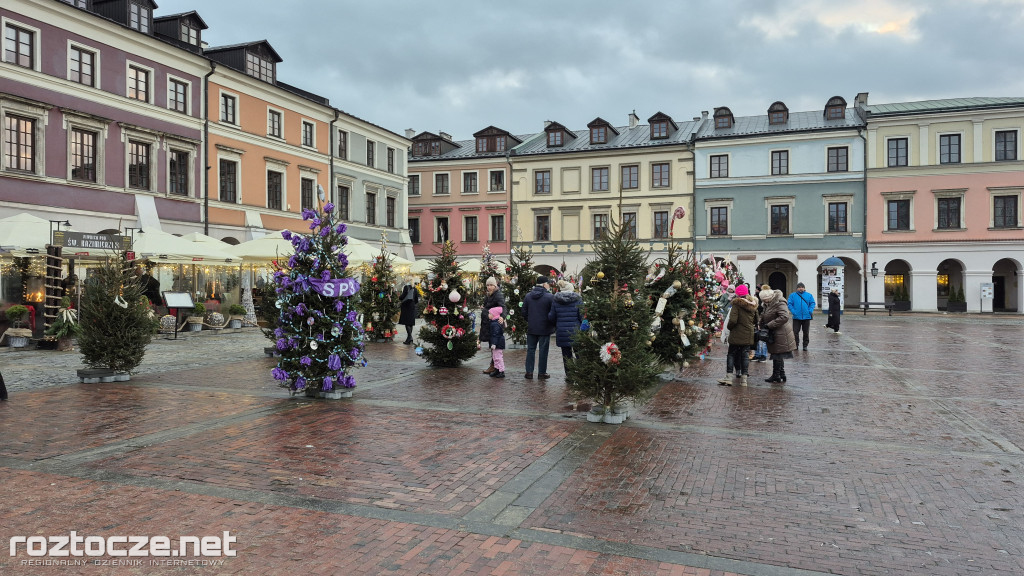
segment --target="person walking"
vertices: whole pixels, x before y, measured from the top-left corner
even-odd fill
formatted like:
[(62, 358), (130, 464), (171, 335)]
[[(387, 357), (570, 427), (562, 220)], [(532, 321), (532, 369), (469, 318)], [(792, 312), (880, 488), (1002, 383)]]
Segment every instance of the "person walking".
[(815, 300), (813, 295), (805, 291), (805, 286), (802, 282), (797, 284), (796, 291), (789, 295), (787, 302), (788, 307), (793, 319), (793, 330), (795, 341), (799, 342), (801, 329), (803, 332), (803, 351), (808, 350), (810, 325), (815, 307)]
[(495, 369), (489, 376), (499, 378), (505, 378), (505, 366), (503, 358), (503, 352), (505, 348), (505, 341), (502, 323), (504, 309), (498, 305), (488, 310), (489, 328), (489, 345), (491, 352), (492, 363)]
[[(499, 324), (503, 325), (507, 308), (504, 296), (498, 287), (497, 279), (494, 276), (486, 278), (485, 285), (486, 294), (482, 305), (479, 341), (483, 344), (489, 345), (490, 339), (490, 333), (489, 310), (495, 307), (500, 307), (505, 311), (499, 320)], [(496, 371), (492, 354), (492, 359), (489, 367), (482, 372), (486, 374), (491, 374)]]
[(835, 334), (839, 334), (841, 314), (841, 309), (840, 296), (836, 288), (832, 288), (828, 296), (828, 305), (829, 307), (827, 323), (825, 325), (826, 328), (832, 328)]
[(566, 375), (568, 371), (568, 362), (575, 357), (573, 347), (573, 339), (575, 332), (579, 330), (582, 320), (582, 314), (580, 307), (582, 300), (581, 296), (575, 292), (573, 285), (569, 282), (563, 280), (558, 282), (559, 291), (553, 297), (553, 301), (549, 315), (549, 321), (555, 325), (556, 344), (562, 352), (563, 365)]
[(772, 375), (764, 381), (771, 383), (786, 383), (786, 376), (784, 368), (784, 359), (793, 357), (793, 353), (797, 348), (796, 340), (793, 331), (789, 309), (781, 290), (762, 290), (759, 296), (764, 305), (764, 310), (759, 323), (762, 328), (767, 328), (773, 336), (773, 341), (767, 344), (767, 349), (771, 356), (773, 367)]
[(419, 294), (415, 287), (410, 283), (406, 283), (400, 297), (400, 311), (399, 324), (405, 326), (407, 334), (404, 344), (409, 345), (413, 343), (412, 331), (415, 324), (417, 313), (417, 307), (419, 299)]
[(523, 299), (522, 313), (527, 320), (527, 351), (525, 367), (526, 368), (525, 379), (532, 379), (536, 360), (536, 365), (539, 379), (547, 379), (551, 377), (547, 372), (547, 362), (550, 340), (550, 336), (554, 331), (554, 323), (549, 320), (549, 315), (553, 301), (553, 296), (549, 290), (548, 278), (544, 276), (538, 276), (534, 287)]
[[(754, 354), (752, 360), (763, 363), (767, 360), (767, 343), (762, 340), (757, 340)], [(758, 289), (755, 285), (755, 292), (751, 295), (758, 299), (758, 305), (757, 310), (759, 318), (763, 314), (764, 304), (760, 299), (759, 296), (760, 291), (771, 290), (770, 285), (764, 284)]]
[(750, 359), (748, 355), (750, 348), (755, 342), (754, 332), (757, 325), (757, 300), (750, 294), (746, 285), (740, 284), (735, 289), (736, 296), (731, 302), (731, 307), (726, 326), (729, 332), (728, 339), (729, 346), (727, 355), (726, 370), (726, 376), (718, 381), (719, 385), (732, 386), (733, 371), (741, 386), (746, 386), (747, 382)]

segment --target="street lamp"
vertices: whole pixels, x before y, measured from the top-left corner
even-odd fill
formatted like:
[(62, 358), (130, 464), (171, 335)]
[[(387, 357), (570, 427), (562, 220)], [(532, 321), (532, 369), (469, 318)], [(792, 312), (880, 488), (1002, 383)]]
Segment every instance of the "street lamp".
[(879, 274), (879, 270), (877, 267), (877, 262), (872, 262), (872, 265), (870, 269), (870, 272), (873, 278), (877, 278), (878, 272)]
[(131, 244), (134, 249), (134, 234), (136, 230), (141, 234), (145, 232), (142, 227), (125, 227), (125, 230), (129, 235), (131, 239)]
[(56, 231), (59, 232), (61, 231), (61, 227), (62, 225), (66, 227), (70, 228), (71, 224), (68, 220), (61, 221), (59, 220), (49, 220), (50, 224), (51, 235), (51, 239), (52, 239), (54, 228), (54, 224), (56, 227)]

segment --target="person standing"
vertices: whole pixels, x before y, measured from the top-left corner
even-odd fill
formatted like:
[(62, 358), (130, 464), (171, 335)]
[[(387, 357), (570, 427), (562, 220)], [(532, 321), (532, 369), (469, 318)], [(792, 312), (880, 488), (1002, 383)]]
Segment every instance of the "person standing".
[(829, 308), (828, 315), (828, 320), (824, 327), (828, 328), (832, 328), (835, 334), (839, 334), (840, 321), (841, 317), (841, 308), (840, 297), (837, 288), (832, 288), (828, 296), (828, 304)]
[(419, 297), (418, 292), (412, 284), (406, 283), (400, 297), (400, 314), (399, 323), (405, 326), (407, 334), (404, 344), (409, 345), (413, 343), (412, 331), (416, 320)]
[(793, 353), (797, 348), (796, 340), (793, 331), (789, 309), (781, 291), (768, 289), (761, 292), (759, 296), (764, 306), (764, 311), (760, 318), (760, 326), (769, 330), (775, 339), (767, 345), (773, 364), (772, 376), (764, 381), (771, 383), (786, 383), (786, 376), (784, 368), (784, 359), (793, 357)]
[(729, 331), (728, 340), (729, 345), (726, 365), (727, 375), (718, 381), (719, 385), (731, 386), (735, 369), (735, 378), (739, 380), (741, 386), (746, 386), (750, 359), (748, 355), (750, 348), (755, 342), (754, 334), (757, 323), (757, 300), (749, 294), (749, 290), (746, 285), (740, 284), (735, 289), (736, 296), (731, 303), (731, 307), (726, 326)]
[(806, 292), (805, 286), (802, 282), (797, 284), (796, 291), (791, 294), (787, 301), (788, 307), (793, 319), (793, 323), (792, 330), (794, 334), (795, 341), (799, 342), (801, 329), (803, 332), (803, 350), (807, 351), (809, 342), (809, 330), (813, 312), (815, 308), (815, 300), (812, 294)]
[[(547, 372), (547, 360), (550, 340), (550, 336), (554, 331), (554, 323), (549, 320), (549, 315), (553, 301), (553, 295), (549, 292), (548, 278), (544, 276), (539, 276), (533, 289), (523, 299), (522, 313), (527, 320), (527, 341), (526, 370), (525, 379), (532, 379), (536, 357), (539, 379), (547, 379), (551, 377)], [(539, 348), (539, 357), (537, 353)]]
[(504, 309), (498, 305), (488, 310), (489, 328), (489, 346), (491, 351), (492, 363), (496, 370), (490, 374), (491, 377), (500, 378), (505, 378), (505, 366), (503, 358), (503, 352), (505, 348), (505, 341), (502, 323)]
[[(755, 348), (755, 352), (752, 359), (757, 362), (765, 362), (767, 359), (767, 345), (765, 341), (761, 340), (757, 340)], [(755, 285), (754, 293), (750, 294), (758, 299), (758, 303), (757, 312), (759, 317), (763, 314), (764, 304), (759, 298), (759, 292), (767, 290), (771, 290), (770, 286), (766, 284), (762, 284), (759, 290)]]
[[(504, 324), (504, 318), (507, 313), (507, 308), (504, 297), (499, 288), (496, 278), (492, 276), (487, 278), (485, 285), (486, 294), (482, 305), (479, 341), (483, 344), (489, 345), (490, 339), (490, 333), (489, 310), (494, 307), (501, 307), (505, 312), (499, 320), (499, 324)], [(492, 356), (491, 365), (486, 369), (482, 371), (486, 374), (491, 374), (496, 371)]]
[(563, 280), (558, 282), (559, 292), (553, 296), (553, 301), (549, 315), (549, 321), (555, 324), (556, 344), (562, 352), (563, 366), (567, 375), (568, 361), (574, 358), (573, 339), (575, 332), (579, 330), (582, 320), (582, 314), (580, 307), (582, 300), (581, 296), (575, 292), (573, 285), (569, 282)]

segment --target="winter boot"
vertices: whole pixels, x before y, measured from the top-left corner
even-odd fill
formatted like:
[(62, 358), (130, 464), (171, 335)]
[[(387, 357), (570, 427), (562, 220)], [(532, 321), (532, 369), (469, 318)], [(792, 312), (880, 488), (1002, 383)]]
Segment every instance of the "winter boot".
[(780, 372), (783, 370), (778, 359), (773, 359), (773, 370), (772, 375), (764, 382), (771, 383), (782, 383)]
[(740, 376), (740, 386), (746, 387), (748, 384), (748, 378), (746, 374)]
[(786, 374), (784, 368), (782, 368), (779, 373), (779, 377), (782, 383), (785, 383), (787, 380)]
[(727, 373), (725, 377), (717, 381), (719, 385), (727, 386), (731, 386), (732, 384), (733, 377), (732, 373)]

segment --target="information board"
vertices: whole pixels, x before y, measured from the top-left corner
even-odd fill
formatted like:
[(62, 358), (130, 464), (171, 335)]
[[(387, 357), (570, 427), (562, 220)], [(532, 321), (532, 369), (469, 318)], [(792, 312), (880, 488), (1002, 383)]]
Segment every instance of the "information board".
[(167, 307), (175, 309), (191, 309), (195, 307), (191, 294), (187, 292), (178, 292), (164, 291), (162, 294)]

